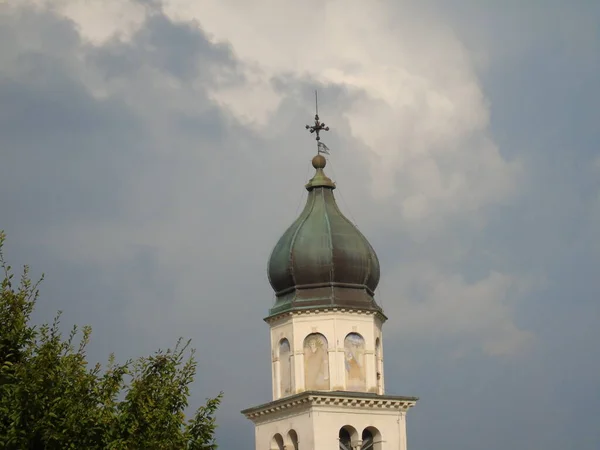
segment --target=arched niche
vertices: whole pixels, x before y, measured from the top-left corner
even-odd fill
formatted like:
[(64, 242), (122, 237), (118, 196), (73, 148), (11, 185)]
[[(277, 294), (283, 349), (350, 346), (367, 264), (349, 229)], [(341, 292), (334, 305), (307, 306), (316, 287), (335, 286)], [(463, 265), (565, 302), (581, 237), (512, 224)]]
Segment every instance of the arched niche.
[(356, 442), (358, 438), (358, 433), (355, 428), (348, 425), (346, 425), (339, 430), (338, 436), (339, 446), (339, 450), (353, 450)]
[(330, 390), (330, 385), (328, 351), (328, 342), (324, 335), (317, 333), (312, 333), (305, 338), (303, 347), (304, 355), (304, 364), (305, 386), (305, 390)]
[(273, 436), (273, 437), (271, 441), (270, 450), (284, 450), (284, 441), (282, 435), (278, 433)]
[(278, 349), (279, 357), (279, 372), (280, 392), (282, 397), (292, 394), (292, 381), (291, 358), (291, 349), (289, 341), (284, 337), (279, 343)]
[(365, 355), (365, 342), (363, 337), (357, 333), (349, 333), (344, 340), (345, 365), (346, 389), (350, 391), (366, 391)]
[(361, 450), (382, 450), (382, 438), (380, 432), (374, 427), (368, 427), (363, 430), (361, 438), (362, 439)]
[(286, 450), (298, 450), (298, 436), (296, 432), (293, 429), (288, 432), (286, 441)]

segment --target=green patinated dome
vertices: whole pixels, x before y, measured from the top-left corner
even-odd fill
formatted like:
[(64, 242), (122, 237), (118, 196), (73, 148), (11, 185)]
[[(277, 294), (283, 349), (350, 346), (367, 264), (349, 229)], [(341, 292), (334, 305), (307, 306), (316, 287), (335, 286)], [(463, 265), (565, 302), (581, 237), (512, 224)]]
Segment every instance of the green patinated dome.
[(268, 263), (268, 277), (277, 299), (275, 305), (270, 311), (271, 315), (291, 310), (312, 308), (333, 307), (374, 310), (382, 311), (373, 298), (380, 276), (380, 268), (377, 255), (365, 237), (340, 211), (333, 194), (336, 185), (323, 172), (326, 162), (325, 158), (319, 154), (312, 161), (316, 173), (305, 187), (309, 192), (305, 208), (296, 220), (281, 237), (273, 250)]

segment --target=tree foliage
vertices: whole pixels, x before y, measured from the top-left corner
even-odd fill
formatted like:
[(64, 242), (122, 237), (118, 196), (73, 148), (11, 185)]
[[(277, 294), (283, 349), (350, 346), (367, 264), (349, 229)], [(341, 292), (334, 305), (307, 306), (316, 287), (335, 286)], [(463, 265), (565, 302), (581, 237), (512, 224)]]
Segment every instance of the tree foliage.
[(2, 252), (5, 235), (0, 231), (0, 266), (3, 271), (0, 299), (0, 449), (110, 449), (114, 450), (155, 449), (215, 450), (215, 413), (221, 399), (222, 393), (199, 408), (191, 419), (186, 419), (184, 411), (188, 405), (189, 386), (195, 376), (196, 366), (193, 350), (188, 351), (189, 342), (179, 341), (173, 350), (159, 351), (152, 355), (117, 365), (113, 354), (104, 368), (98, 364), (90, 368), (86, 359), (86, 348), (89, 342), (91, 329), (85, 326), (79, 334), (77, 327), (73, 328), (67, 339), (63, 338), (59, 329), (59, 313), (53, 323), (37, 327), (31, 324), (31, 316), (39, 294), (38, 287), (41, 280), (33, 284), (26, 265), (19, 282), (15, 283), (11, 267), (5, 263)]

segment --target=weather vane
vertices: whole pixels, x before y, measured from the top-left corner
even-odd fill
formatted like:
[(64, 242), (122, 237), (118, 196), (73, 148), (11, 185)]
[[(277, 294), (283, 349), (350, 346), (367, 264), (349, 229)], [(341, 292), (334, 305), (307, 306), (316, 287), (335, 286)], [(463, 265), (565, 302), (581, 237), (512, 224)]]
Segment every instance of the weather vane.
[(307, 125), (304, 127), (312, 133), (316, 133), (317, 149), (319, 153), (329, 154), (329, 149), (324, 143), (320, 142), (320, 131), (329, 131), (329, 127), (324, 123), (320, 122), (318, 111), (318, 101), (317, 92), (315, 89), (315, 106), (316, 112), (314, 120), (314, 125)]

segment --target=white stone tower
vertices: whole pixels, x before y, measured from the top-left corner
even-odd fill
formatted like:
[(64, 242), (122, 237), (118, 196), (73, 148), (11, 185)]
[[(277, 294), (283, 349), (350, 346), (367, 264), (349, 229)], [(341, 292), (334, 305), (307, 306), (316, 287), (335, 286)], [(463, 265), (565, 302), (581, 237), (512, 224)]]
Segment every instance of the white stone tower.
[[(382, 326), (387, 319), (374, 297), (380, 274), (378, 258), (370, 244), (355, 226), (340, 212), (333, 195), (335, 185), (323, 172), (327, 160), (319, 153), (311, 160), (316, 172), (305, 188), (309, 191), (306, 206), (301, 214), (282, 236), (271, 254), (268, 269), (269, 280), (275, 292), (276, 302), (265, 321), (270, 325), (273, 398), (270, 402), (241, 412), (255, 424), (256, 450), (362, 450), (406, 450), (406, 412), (416, 404), (417, 398), (386, 395), (385, 390)], [(319, 132), (327, 129), (316, 114), (314, 126), (306, 127), (320, 139)]]

